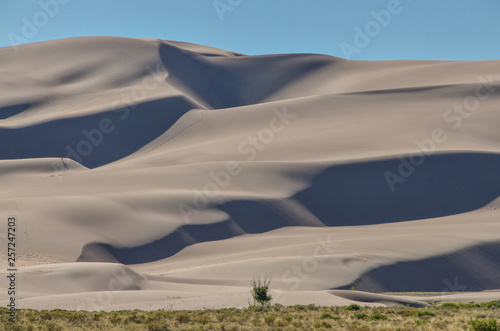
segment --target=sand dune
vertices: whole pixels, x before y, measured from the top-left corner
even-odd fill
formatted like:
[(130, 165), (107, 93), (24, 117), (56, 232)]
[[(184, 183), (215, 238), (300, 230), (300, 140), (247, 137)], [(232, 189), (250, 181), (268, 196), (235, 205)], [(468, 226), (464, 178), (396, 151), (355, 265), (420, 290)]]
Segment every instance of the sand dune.
[[(499, 61), (352, 61), (318, 54), (296, 54), (252, 56), (184, 42), (106, 37), (69, 38), (18, 46), (18, 55), (9, 47), (0, 48), (0, 210), (3, 218), (16, 217), (19, 307), (89, 309), (156, 309), (173, 305), (178, 309), (248, 305), (250, 281), (255, 274), (272, 273), (276, 303), (346, 304), (355, 302), (378, 305), (408, 304), (425, 305), (426, 298), (371, 294), (366, 292), (427, 291), (440, 292), (444, 301), (498, 299), (500, 258), (499, 252), (500, 140), (500, 84)], [(2, 279), (7, 265), (6, 242), (1, 241)], [(361, 292), (344, 291), (355, 285)], [(7, 299), (5, 291), (0, 294), (2, 305)]]

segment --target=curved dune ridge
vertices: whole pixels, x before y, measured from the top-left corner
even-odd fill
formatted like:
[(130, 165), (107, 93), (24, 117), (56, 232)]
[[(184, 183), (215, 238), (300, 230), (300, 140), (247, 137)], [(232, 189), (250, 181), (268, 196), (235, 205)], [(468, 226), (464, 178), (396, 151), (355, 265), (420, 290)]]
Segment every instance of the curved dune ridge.
[[(276, 303), (346, 304), (357, 301), (372, 305), (412, 304), (420, 306), (431, 300), (489, 300), (499, 294), (500, 192), (500, 61), (455, 62), (441, 61), (354, 61), (318, 54), (292, 54), (252, 56), (184, 42), (108, 37), (81, 37), (0, 48), (0, 210), (3, 218), (16, 217), (17, 263), (19, 270), (19, 307), (87, 309), (158, 309), (170, 304), (177, 309), (247, 305), (249, 297), (248, 288), (253, 275), (270, 273)], [(364, 292), (437, 291), (431, 298), (345, 292), (353, 285)], [(5, 268), (7, 253), (3, 235), (0, 253)], [(0, 293), (0, 304), (8, 300), (6, 293)]]

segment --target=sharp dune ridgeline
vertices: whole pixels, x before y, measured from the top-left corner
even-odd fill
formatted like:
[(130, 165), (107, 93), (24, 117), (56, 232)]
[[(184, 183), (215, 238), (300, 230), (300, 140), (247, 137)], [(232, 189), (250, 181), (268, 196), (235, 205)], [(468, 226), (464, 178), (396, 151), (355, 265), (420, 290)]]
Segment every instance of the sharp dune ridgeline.
[[(99, 310), (164, 308), (185, 309), (247, 306), (251, 279), (255, 275), (273, 274), (271, 288), (275, 303), (333, 305), (360, 302), (369, 305), (409, 304), (424, 307), (428, 301), (489, 301), (500, 297), (500, 130), (500, 61), (353, 61), (319, 54), (247, 55), (189, 43), (162, 40), (107, 37), (79, 37), (0, 48), (0, 216), (16, 218), (16, 261), (18, 269), (18, 308)], [(389, 295), (365, 292), (422, 292), (438, 292), (429, 297)], [(0, 276), (6, 280), (7, 246), (4, 235), (0, 241), (3, 267)], [(2, 290), (0, 300), (3, 306), (10, 299)], [(359, 292), (345, 291), (355, 285)]]

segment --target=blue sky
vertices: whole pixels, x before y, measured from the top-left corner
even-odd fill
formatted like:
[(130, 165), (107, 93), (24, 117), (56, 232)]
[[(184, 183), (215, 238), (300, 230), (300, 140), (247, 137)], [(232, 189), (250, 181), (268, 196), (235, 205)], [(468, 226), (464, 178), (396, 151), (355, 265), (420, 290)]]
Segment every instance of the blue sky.
[(140, 1), (118, 0), (7, 0), (0, 2), (0, 46), (78, 36), (114, 36), (155, 38), (184, 41), (208, 45), (248, 54), (301, 53), (319, 53), (362, 60), (412, 59), (457, 60), (475, 60), (500, 59), (500, 0), (469, 1), (463, 0), (374, 0), (368, 1), (346, 0), (144, 0)]

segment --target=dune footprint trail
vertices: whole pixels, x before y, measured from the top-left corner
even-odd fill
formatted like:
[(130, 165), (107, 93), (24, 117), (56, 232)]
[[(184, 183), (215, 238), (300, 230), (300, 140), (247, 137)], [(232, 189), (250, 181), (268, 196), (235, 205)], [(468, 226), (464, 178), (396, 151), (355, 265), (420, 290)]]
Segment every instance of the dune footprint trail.
[[(83, 37), (20, 45), (17, 54), (12, 47), (0, 48), (0, 209), (3, 218), (14, 216), (18, 220), (17, 241), (21, 307), (89, 309), (163, 308), (167, 299), (179, 309), (246, 305), (251, 275), (272, 273), (276, 301), (283, 303), (343, 304), (364, 299), (371, 304), (384, 304), (370, 297), (329, 290), (356, 287), (366, 291), (431, 291), (447, 293), (492, 290), (463, 296), (490, 299), (500, 285), (496, 277), (500, 256), (496, 253), (500, 235), (500, 147), (500, 82), (499, 61), (458, 62), (436, 61), (350, 61), (325, 55), (303, 54), (252, 56), (189, 43), (159, 40), (106, 37)], [(92, 306), (84, 298), (104, 292), (111, 291), (111, 297)], [(6, 247), (1, 248), (2, 261), (6, 261)], [(7, 300), (6, 293), (0, 293), (0, 302)]]

